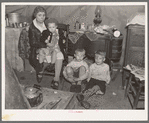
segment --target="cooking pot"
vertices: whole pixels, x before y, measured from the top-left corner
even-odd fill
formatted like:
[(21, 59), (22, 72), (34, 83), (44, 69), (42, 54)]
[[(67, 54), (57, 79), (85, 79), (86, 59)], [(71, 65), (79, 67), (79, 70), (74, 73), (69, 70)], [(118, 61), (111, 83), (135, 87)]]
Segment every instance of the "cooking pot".
[(31, 107), (35, 107), (41, 104), (43, 100), (43, 96), (41, 90), (33, 87), (31, 86), (27, 87), (26, 87), (24, 91), (24, 93), (28, 100), (31, 106)]
[(20, 23), (20, 14), (18, 13), (8, 13), (8, 19), (10, 24), (14, 24), (12, 23), (16, 24), (14, 23)]

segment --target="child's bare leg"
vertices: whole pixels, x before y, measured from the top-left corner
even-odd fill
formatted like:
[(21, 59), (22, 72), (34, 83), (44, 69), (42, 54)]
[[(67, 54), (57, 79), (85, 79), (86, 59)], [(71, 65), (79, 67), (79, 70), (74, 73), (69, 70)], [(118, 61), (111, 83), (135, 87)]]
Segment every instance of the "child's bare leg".
[[(73, 68), (68, 66), (66, 69), (66, 73), (68, 78), (70, 78), (69, 81), (73, 84), (75, 84), (75, 82), (73, 82), (73, 77), (74, 79), (73, 74), (74, 74), (73, 69)], [(72, 81), (70, 81), (71, 78)]]
[[(86, 73), (86, 68), (83, 66), (81, 66), (79, 70), (79, 78), (82, 76)], [(81, 81), (82, 83), (81, 79), (80, 82), (79, 80), (77, 84), (80, 85), (81, 85)]]
[(56, 60), (56, 62), (54, 68), (55, 66), (55, 74), (54, 81), (59, 81), (60, 80), (60, 76), (62, 65), (63, 59), (60, 59)]
[(40, 64), (44, 62), (44, 56), (40, 55), (38, 55), (38, 59)]
[(73, 78), (73, 71), (72, 67), (67, 66), (69, 67), (66, 68), (66, 71), (68, 78)]
[(48, 51), (49, 50), (42, 48), (44, 49), (39, 50), (39, 63), (43, 63), (43, 67), (41, 72), (38, 73), (43, 73), (45, 69), (48, 65), (50, 63), (45, 63), (44, 61), (46, 58), (46, 54)]
[(56, 62), (56, 58), (57, 52), (55, 51), (53, 51), (51, 57), (51, 64), (54, 64)]
[(51, 56), (50, 61), (48, 59), (48, 62), (50, 62), (50, 64), (48, 64), (48, 69), (53, 70), (55, 69), (55, 65), (57, 57), (55, 56), (57, 55), (55, 51), (50, 51), (50, 49), (48, 54), (47, 54), (50, 58)]

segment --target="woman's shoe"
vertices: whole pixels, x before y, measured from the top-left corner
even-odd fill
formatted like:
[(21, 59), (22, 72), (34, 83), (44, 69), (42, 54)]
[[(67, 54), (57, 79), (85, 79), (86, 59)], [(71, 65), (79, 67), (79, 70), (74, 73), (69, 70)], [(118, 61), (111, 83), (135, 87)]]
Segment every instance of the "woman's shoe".
[(42, 73), (38, 73), (37, 75), (36, 73), (36, 78), (38, 83), (41, 83), (43, 77)]
[(51, 88), (58, 90), (59, 84), (59, 82), (58, 81), (54, 81), (54, 79), (51, 83)]

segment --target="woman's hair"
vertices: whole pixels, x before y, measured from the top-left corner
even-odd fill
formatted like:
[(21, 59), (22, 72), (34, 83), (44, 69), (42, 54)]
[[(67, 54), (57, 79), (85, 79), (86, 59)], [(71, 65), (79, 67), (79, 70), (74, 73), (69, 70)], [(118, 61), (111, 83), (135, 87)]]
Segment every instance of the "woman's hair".
[(33, 19), (35, 19), (37, 14), (37, 13), (42, 12), (46, 13), (45, 14), (45, 18), (47, 15), (47, 13), (45, 9), (41, 6), (37, 6), (34, 10), (33, 15)]
[(48, 27), (48, 24), (51, 23), (55, 23), (56, 27), (58, 25), (58, 21), (54, 18), (49, 18), (51, 19), (47, 19), (45, 22), (46, 27)]
[(105, 57), (106, 57), (106, 52), (102, 50), (99, 50), (94, 53), (102, 56)]

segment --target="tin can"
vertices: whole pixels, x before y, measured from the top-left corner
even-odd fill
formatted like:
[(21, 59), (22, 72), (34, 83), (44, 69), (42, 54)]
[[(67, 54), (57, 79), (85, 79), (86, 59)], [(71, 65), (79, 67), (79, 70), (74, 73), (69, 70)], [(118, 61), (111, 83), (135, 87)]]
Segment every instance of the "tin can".
[(9, 27), (9, 22), (7, 17), (6, 20), (6, 27)]
[(10, 23), (10, 27), (15, 28), (15, 24), (14, 23)]
[(23, 22), (23, 27), (27, 26), (27, 22)]
[(19, 24), (17, 23), (15, 23), (16, 28), (20, 27), (19, 26)]
[(22, 23), (20, 23), (19, 26), (22, 27)]

